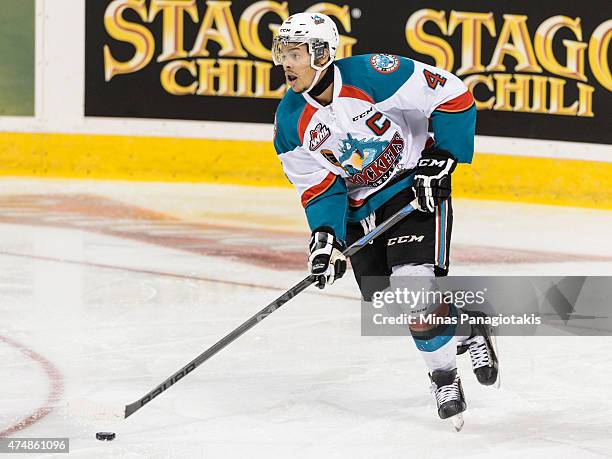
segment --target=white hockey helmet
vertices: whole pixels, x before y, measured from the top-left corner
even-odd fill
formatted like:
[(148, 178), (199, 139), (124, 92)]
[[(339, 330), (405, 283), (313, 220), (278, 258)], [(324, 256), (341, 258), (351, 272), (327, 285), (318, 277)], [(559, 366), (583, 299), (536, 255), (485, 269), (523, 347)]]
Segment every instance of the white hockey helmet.
[[(339, 43), (339, 35), (336, 25), (330, 17), (321, 13), (312, 13), (305, 12), (295, 14), (289, 17), (282, 23), (277, 36), (273, 39), (272, 54), (274, 65), (282, 65), (282, 47), (290, 43), (307, 44), (309, 53), (311, 58), (311, 67), (319, 73), (330, 65), (334, 61)], [(314, 63), (323, 57), (325, 48), (329, 50), (329, 60), (324, 66), (318, 66)]]

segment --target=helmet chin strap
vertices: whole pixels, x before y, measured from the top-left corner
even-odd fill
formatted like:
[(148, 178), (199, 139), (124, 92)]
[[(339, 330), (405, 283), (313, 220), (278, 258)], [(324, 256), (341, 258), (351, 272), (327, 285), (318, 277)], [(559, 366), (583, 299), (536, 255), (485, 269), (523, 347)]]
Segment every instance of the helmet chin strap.
[(316, 70), (315, 76), (311, 84), (308, 89), (303, 92), (309, 93), (315, 86), (319, 81), (322, 72), (332, 64), (333, 60), (330, 59), (323, 67), (320, 67), (316, 66), (312, 63), (311, 62), (311, 67)]
[(311, 84), (308, 89), (307, 88), (304, 92), (308, 93), (311, 91), (318, 81), (323, 70), (324, 69), (319, 69), (321, 70), (316, 70), (315, 76)]
[(329, 66), (325, 71), (325, 73), (320, 76), (318, 82), (312, 88), (308, 93), (311, 97), (315, 98), (319, 96), (324, 92), (333, 84), (334, 78), (334, 72), (333, 67)]

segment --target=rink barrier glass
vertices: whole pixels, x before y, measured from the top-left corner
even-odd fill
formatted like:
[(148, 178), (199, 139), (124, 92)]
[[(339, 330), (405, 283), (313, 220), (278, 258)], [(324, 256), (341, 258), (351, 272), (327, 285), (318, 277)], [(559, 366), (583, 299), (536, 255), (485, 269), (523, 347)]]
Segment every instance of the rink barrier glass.
[(2, 0), (0, 14), (0, 116), (22, 116), (29, 117), (35, 115), (35, 0)]
[[(41, 133), (0, 133), (0, 175), (8, 176), (183, 182), (291, 187), (284, 174), (271, 142), (158, 137)], [(472, 165), (459, 165), (454, 174), (453, 191), (455, 197), (523, 202), (607, 209), (612, 209), (612, 190), (609, 185), (612, 178), (612, 163), (591, 161), (476, 153)]]
[[(612, 295), (612, 278), (607, 276), (458, 276), (436, 278), (432, 277), (400, 276), (391, 278), (391, 285), (387, 277), (364, 277), (361, 284), (372, 294), (370, 301), (361, 300), (361, 330), (363, 336), (410, 336), (409, 325), (420, 324), (435, 326), (454, 325), (446, 329), (459, 336), (470, 336), (471, 324), (477, 323), (491, 326), (497, 336), (557, 336), (580, 335), (589, 336), (612, 335), (612, 308), (610, 302)], [(457, 314), (453, 316), (447, 315), (445, 305), (453, 304), (457, 309)], [(474, 317), (478, 313), (486, 313), (486, 318)]]

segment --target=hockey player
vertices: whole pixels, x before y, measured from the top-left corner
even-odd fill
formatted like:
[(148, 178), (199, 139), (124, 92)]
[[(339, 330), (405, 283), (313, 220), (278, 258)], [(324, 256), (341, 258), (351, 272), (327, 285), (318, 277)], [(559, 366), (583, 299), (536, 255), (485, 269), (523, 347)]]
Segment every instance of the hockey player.
[[(346, 265), (342, 250), (417, 197), (419, 209), (352, 257), (351, 263), (363, 297), (367, 300), (371, 294), (362, 279), (366, 276), (385, 276), (392, 281), (395, 276), (442, 276), (447, 275), (452, 221), (451, 176), (458, 162), (470, 163), (472, 159), (476, 112), (473, 97), (461, 80), (449, 72), (406, 58), (388, 54), (364, 55), (335, 60), (339, 40), (336, 26), (327, 15), (301, 12), (284, 21), (273, 43), (273, 62), (282, 65), (289, 88), (276, 112), (274, 145), (286, 176), (298, 191), (312, 232), (308, 264), (310, 272), (318, 277), (319, 289), (331, 284), (345, 273)], [(418, 323), (410, 327), (413, 338), (427, 365), (441, 419), (456, 416), (467, 409), (456, 365), (456, 351), (469, 351), (478, 381), (489, 386), (497, 380), (497, 362), (487, 332), (458, 338), (446, 325), (438, 326)], [(455, 306), (433, 306), (437, 315), (457, 316)], [(433, 130), (435, 141), (428, 136), (429, 121)]]

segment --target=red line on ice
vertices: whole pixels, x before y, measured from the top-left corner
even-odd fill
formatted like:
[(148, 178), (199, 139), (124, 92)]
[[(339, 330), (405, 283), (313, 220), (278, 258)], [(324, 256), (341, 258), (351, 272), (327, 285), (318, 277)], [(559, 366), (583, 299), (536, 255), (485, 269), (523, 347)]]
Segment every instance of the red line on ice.
[[(305, 255), (301, 248), (307, 240), (307, 233), (256, 228), (238, 228), (230, 226), (183, 221), (178, 218), (158, 212), (118, 202), (108, 198), (88, 194), (72, 195), (49, 194), (45, 195), (24, 195), (0, 196), (0, 208), (12, 210), (7, 214), (0, 214), (0, 222), (75, 229), (153, 244), (207, 256), (226, 257), (253, 265), (276, 269), (303, 270)], [(525, 249), (453, 244), (451, 252), (451, 265), (480, 264), (512, 264), (523, 263), (534, 264), (588, 261), (593, 262), (612, 262), (612, 257), (604, 255), (582, 255)], [(163, 235), (149, 233), (146, 228), (149, 223), (154, 226), (162, 221), (168, 233)], [(171, 232), (174, 224), (193, 230), (188, 234)], [(278, 241), (289, 242), (293, 249), (279, 250), (275, 245)], [(134, 231), (127, 222), (121, 223), (123, 218), (144, 229)], [(64, 217), (58, 220), (46, 219), (57, 214)], [(82, 218), (92, 218), (87, 224), (83, 224)], [(118, 226), (113, 222), (117, 219), (121, 222)], [(17, 211), (23, 211), (23, 215), (18, 215)]]
[[(198, 276), (158, 271), (127, 267), (116, 265), (112, 265), (90, 262), (57, 258), (27, 254), (13, 253), (15, 252), (0, 251), (0, 255), (26, 258), (30, 259), (83, 266), (88, 267), (123, 271), (132, 273), (191, 280), (229, 285), (235, 286), (277, 291), (281, 291), (286, 290), (286, 287), (280, 287), (220, 279), (210, 278)], [(321, 293), (314, 291), (304, 293), (308, 293), (328, 297), (348, 299), (358, 299), (358, 297), (331, 293)]]
[(51, 362), (41, 355), (21, 344), (7, 337), (0, 335), (0, 341), (4, 342), (13, 347), (39, 364), (40, 364), (49, 379), (51, 386), (45, 403), (30, 414), (4, 430), (0, 431), (0, 438), (5, 438), (34, 424), (49, 414), (54, 409), (54, 405), (60, 400), (63, 393), (64, 386), (62, 377), (59, 371)]

